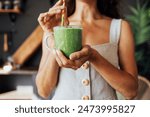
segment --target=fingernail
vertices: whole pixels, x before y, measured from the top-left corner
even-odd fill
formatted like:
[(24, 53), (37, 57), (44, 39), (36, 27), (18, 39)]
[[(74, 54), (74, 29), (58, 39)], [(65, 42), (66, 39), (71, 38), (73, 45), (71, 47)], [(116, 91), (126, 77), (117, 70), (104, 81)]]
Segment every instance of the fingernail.
[(75, 60), (71, 57), (70, 56), (70, 60), (74, 61)]
[(72, 60), (72, 55), (71, 56), (70, 54), (69, 59)]

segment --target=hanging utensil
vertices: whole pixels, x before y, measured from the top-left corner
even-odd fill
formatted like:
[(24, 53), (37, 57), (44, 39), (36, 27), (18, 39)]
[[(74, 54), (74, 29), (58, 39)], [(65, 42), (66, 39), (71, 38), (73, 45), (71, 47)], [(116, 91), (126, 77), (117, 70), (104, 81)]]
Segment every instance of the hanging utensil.
[(4, 33), (4, 44), (3, 48), (4, 52), (8, 52), (8, 48), (9, 50), (8, 45), (8, 34), (6, 33)]

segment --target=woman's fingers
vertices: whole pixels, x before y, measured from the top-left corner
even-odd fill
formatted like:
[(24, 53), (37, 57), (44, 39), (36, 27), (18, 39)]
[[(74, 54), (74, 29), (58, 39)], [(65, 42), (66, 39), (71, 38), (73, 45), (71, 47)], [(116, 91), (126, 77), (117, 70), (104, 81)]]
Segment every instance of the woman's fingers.
[(40, 15), (38, 22), (39, 21), (43, 21), (44, 23), (49, 21), (52, 16), (55, 15), (56, 15), (55, 19), (56, 17), (56, 20), (61, 18), (61, 14), (60, 16), (61, 12), (64, 16), (64, 25), (69, 25), (69, 21), (67, 15), (67, 10), (65, 0), (60, 0), (51, 8), (50, 8), (48, 12), (47, 13), (47, 14), (44, 13)]
[(47, 12), (48, 19), (50, 19), (51, 16), (59, 14), (59, 16), (61, 12), (64, 8), (64, 6), (58, 6), (54, 8), (52, 8), (48, 11), (50, 12)]
[(63, 0), (60, 0), (57, 2), (56, 3), (53, 7), (59, 6), (63, 4)]
[(42, 22), (44, 17), (45, 17), (46, 13), (41, 13), (38, 18), (39, 23)]
[(65, 6), (64, 11), (64, 22), (65, 20), (64, 24), (65, 26), (69, 25), (69, 22), (67, 12), (67, 8)]
[(89, 57), (85, 56), (87, 57), (80, 58), (82, 59), (76, 60), (74, 61), (77, 68), (79, 68), (87, 61)]
[(56, 50), (54, 49), (53, 48), (53, 53), (59, 66), (62, 67), (63, 65), (57, 54)]
[(90, 54), (90, 46), (87, 45), (85, 46), (80, 50), (82, 51), (75, 52), (70, 55), (70, 59), (72, 60), (76, 60), (81, 58), (84, 57), (88, 56), (89, 58)]
[(64, 16), (64, 24), (65, 26), (69, 25), (69, 22), (67, 12), (66, 2), (67, 1), (63, 0), (63, 4), (64, 8), (62, 13)]
[(68, 67), (73, 67), (74, 65), (74, 63), (65, 57), (61, 51), (60, 50), (56, 50), (57, 54), (61, 61), (63, 65), (63, 66)]
[(55, 10), (51, 12), (42, 13), (39, 15), (38, 22), (41, 24), (39, 25), (44, 25), (46, 22), (50, 20), (50, 18), (57, 14), (60, 14), (61, 12), (61, 10)]
[(49, 12), (56, 10), (61, 10), (65, 8), (62, 4), (61, 6), (59, 6), (53, 7), (49, 9)]
[(70, 60), (66, 58), (60, 50), (56, 50), (56, 54), (54, 55), (56, 55), (56, 59), (60, 67), (71, 68), (75, 70), (78, 69), (78, 68), (73, 61)]
[(64, 7), (62, 4), (62, 6), (58, 6), (54, 8), (52, 8), (48, 11), (50, 12), (41, 13), (39, 16), (38, 21), (41, 21), (46, 20), (44, 18), (48, 19), (52, 16), (56, 14), (61, 13), (61, 10), (65, 8)]
[(66, 58), (61, 51), (54, 49), (53, 48), (53, 53), (55, 56), (57, 62), (60, 67), (71, 68), (75, 70), (76, 70), (82, 66), (88, 59), (88, 57), (87, 56), (82, 58), (79, 60), (72, 61)]

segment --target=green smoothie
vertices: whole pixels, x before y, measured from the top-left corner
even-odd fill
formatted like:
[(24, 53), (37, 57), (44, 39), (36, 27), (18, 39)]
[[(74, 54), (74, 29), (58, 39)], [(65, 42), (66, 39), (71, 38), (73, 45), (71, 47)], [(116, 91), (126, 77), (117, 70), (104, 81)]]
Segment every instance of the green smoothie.
[(56, 49), (57, 49), (61, 50), (66, 57), (69, 58), (70, 54), (77, 51), (81, 50), (82, 46), (82, 28), (78, 26), (56, 26), (58, 27), (54, 27), (54, 31), (55, 45)]

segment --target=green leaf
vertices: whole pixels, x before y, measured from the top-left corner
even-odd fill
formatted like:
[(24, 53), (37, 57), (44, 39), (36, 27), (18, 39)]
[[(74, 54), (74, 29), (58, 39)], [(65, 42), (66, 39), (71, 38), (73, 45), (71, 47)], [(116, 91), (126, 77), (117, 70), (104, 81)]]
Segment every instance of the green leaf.
[(150, 17), (150, 7), (148, 11), (149, 19)]
[(146, 27), (142, 29), (141, 33), (143, 33), (143, 35), (146, 34), (149, 36), (150, 39), (150, 27)]
[(131, 12), (131, 14), (126, 17), (127, 19), (130, 23), (133, 31), (135, 42), (136, 47), (138, 47), (138, 49), (136, 48), (135, 54), (136, 60), (138, 64), (138, 69), (141, 71), (138, 73), (144, 74), (148, 73), (149, 75), (150, 63), (149, 59), (150, 57), (150, 49), (147, 48), (150, 48), (150, 47), (146, 47), (146, 50), (144, 46), (148, 46), (147, 42), (148, 43), (150, 43), (150, 8), (147, 7), (148, 3), (148, 1), (144, 2), (144, 3), (140, 1), (142, 0), (137, 0), (137, 5), (135, 6), (130, 6), (129, 8)]
[(136, 15), (139, 15), (139, 13), (137, 9), (133, 7), (130, 7), (131, 12)]
[(139, 22), (139, 19), (136, 18), (138, 17), (132, 16), (127, 16), (127, 18), (131, 23), (132, 24), (136, 24), (136, 26)]
[(142, 58), (144, 53), (142, 52), (144, 51), (137, 51), (139, 52), (135, 52), (135, 57), (137, 62), (139, 62)]

